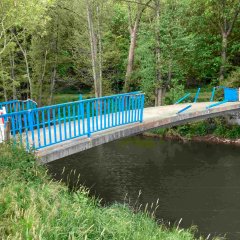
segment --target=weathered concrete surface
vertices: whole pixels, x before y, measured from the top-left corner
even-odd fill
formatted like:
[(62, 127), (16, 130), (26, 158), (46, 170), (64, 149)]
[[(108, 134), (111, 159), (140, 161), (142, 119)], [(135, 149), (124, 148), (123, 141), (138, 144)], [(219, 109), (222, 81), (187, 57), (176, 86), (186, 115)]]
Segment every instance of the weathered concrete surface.
[(231, 125), (240, 125), (240, 111), (235, 113), (230, 114), (227, 116), (226, 117), (227, 123)]
[(82, 137), (60, 143), (37, 151), (37, 155), (42, 163), (46, 163), (71, 155), (94, 147), (112, 141), (125, 137), (138, 134), (145, 131), (156, 128), (161, 127), (166, 127), (179, 125), (190, 122), (195, 121), (201, 120), (213, 117), (227, 115), (227, 114), (236, 112), (240, 110), (240, 102), (236, 102), (232, 103), (227, 103), (207, 110), (206, 107), (212, 103), (196, 103), (192, 104), (192, 108), (181, 114), (177, 115), (176, 113), (181, 109), (185, 107), (190, 104), (182, 104), (167, 106), (147, 108), (144, 111), (144, 119), (143, 123), (136, 123), (117, 127), (92, 134), (90, 138), (86, 137)]

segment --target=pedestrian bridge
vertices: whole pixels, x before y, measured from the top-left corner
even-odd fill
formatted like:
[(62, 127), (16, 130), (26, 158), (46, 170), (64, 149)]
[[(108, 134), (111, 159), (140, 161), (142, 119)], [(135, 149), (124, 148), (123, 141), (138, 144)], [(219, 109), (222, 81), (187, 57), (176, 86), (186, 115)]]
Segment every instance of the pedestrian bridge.
[(140, 92), (134, 92), (132, 93), (122, 94), (98, 98), (83, 100), (39, 108), (34, 107), (26, 110), (16, 111), (0, 115), (0, 119), (4, 125), (4, 129), (3, 140), (9, 139), (8, 135), (17, 143), (23, 144), (26, 148), (35, 150), (38, 157), (44, 163), (50, 162), (94, 147), (112, 141), (125, 137), (138, 134), (151, 129), (162, 127), (174, 126), (213, 117), (220, 116), (235, 112), (240, 111), (240, 101), (228, 102), (226, 99), (222, 102), (207, 102), (197, 103), (197, 94), (193, 103), (180, 103), (184, 98), (180, 99), (177, 104), (165, 106), (144, 108), (144, 94)]

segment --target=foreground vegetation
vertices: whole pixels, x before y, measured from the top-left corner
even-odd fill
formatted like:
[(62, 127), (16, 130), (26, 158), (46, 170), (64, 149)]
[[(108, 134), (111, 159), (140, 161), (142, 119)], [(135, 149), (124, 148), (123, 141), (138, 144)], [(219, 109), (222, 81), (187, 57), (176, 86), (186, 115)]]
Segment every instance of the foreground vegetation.
[(159, 226), (149, 214), (142, 212), (134, 213), (134, 210), (126, 205), (120, 205), (116, 204), (108, 207), (101, 207), (99, 201), (90, 197), (87, 190), (83, 188), (74, 192), (70, 192), (68, 188), (61, 183), (51, 181), (44, 167), (37, 165), (34, 156), (10, 144), (0, 145), (0, 166), (1, 170), (0, 181), (0, 233), (1, 239), (95, 239), (149, 239), (181, 239), (183, 240), (194, 239), (193, 230), (182, 230), (177, 227), (169, 229), (163, 226)]

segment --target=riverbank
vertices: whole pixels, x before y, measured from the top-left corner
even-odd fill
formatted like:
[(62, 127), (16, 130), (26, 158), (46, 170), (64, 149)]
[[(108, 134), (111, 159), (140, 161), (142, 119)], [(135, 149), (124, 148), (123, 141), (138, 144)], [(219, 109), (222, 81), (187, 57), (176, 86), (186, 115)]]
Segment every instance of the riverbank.
[(190, 229), (180, 229), (177, 227), (169, 229), (162, 225), (158, 225), (152, 216), (144, 212), (137, 212), (126, 205), (121, 205), (117, 204), (110, 206), (102, 207), (99, 200), (89, 197), (88, 190), (83, 187), (79, 191), (72, 192), (62, 183), (52, 181), (45, 168), (36, 164), (36, 160), (34, 155), (26, 153), (25, 151), (9, 144), (1, 144), (0, 149), (1, 153), (0, 158), (1, 175), (0, 176), (0, 236), (4, 239), (108, 239), (172, 239), (187, 240), (194, 239), (194, 232)]
[(185, 142), (190, 141), (203, 142), (216, 143), (231, 144), (240, 146), (240, 125), (231, 125), (227, 124), (224, 118), (214, 118), (216, 119), (211, 119), (194, 123), (184, 125), (170, 128), (164, 128), (166, 129), (161, 128), (150, 131), (143, 133), (143, 136), (149, 137), (153, 137), (172, 140), (179, 140)]
[(184, 142), (194, 141), (195, 142), (206, 142), (213, 143), (226, 144), (230, 144), (240, 146), (240, 139), (233, 140), (233, 139), (222, 138), (212, 135), (200, 136), (196, 136), (189, 138), (184, 137), (179, 135), (174, 135), (164, 136), (150, 132), (146, 132), (142, 134), (145, 137), (150, 137), (159, 138), (167, 140), (176, 140)]

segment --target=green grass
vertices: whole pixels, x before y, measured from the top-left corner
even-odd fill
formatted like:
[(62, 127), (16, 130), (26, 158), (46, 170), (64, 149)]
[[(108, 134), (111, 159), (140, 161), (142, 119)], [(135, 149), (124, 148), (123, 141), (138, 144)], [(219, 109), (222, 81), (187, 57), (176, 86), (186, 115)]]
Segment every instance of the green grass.
[[(79, 99), (79, 94), (71, 93), (70, 94), (58, 93), (59, 94), (55, 94), (53, 100), (53, 104), (57, 104), (69, 102), (76, 101), (80, 100)], [(86, 99), (94, 97), (94, 94), (89, 93), (87, 94), (83, 94), (83, 98)]]
[(185, 230), (176, 227), (171, 229), (157, 223), (148, 213), (144, 212), (134, 213), (134, 209), (132, 209), (126, 205), (122, 205), (116, 204), (111, 206), (105, 207), (100, 206), (100, 202), (93, 198), (89, 197), (87, 190), (82, 187), (79, 191), (72, 192), (62, 183), (52, 181), (48, 175), (45, 168), (36, 164), (35, 157), (31, 154), (26, 153), (25, 151), (9, 144), (0, 144), (0, 166), (1, 170), (0, 181), (0, 233), (1, 239), (44, 239), (48, 240), (55, 239), (125, 239), (148, 240), (155, 239), (178, 240), (184, 240), (195, 239), (193, 235), (193, 229)]

